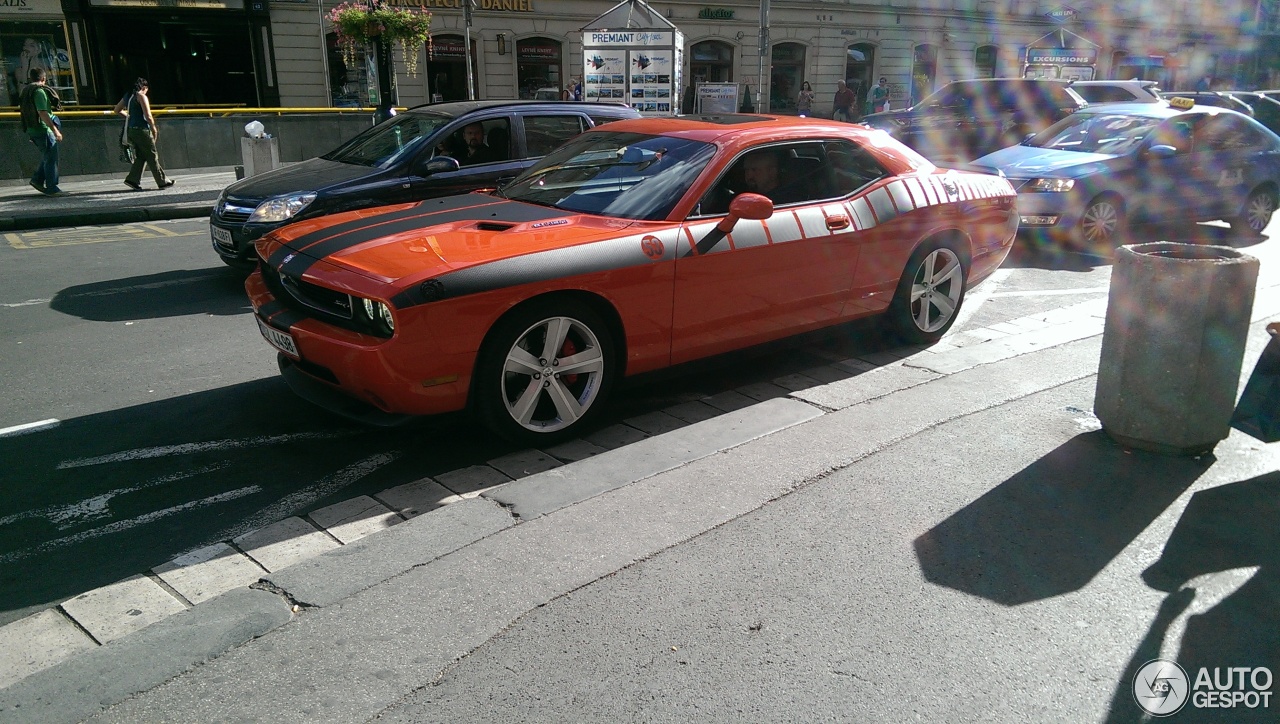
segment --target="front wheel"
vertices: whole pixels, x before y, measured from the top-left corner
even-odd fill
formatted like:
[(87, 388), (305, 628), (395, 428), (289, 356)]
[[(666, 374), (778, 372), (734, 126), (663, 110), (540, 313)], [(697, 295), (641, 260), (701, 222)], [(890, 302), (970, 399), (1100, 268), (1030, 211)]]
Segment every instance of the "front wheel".
[(1125, 215), (1123, 206), (1117, 197), (1105, 195), (1088, 202), (1079, 222), (1080, 239), (1087, 247), (1108, 250), (1118, 245), (1120, 237), (1125, 231)]
[(1261, 235), (1269, 224), (1272, 216), (1276, 209), (1277, 203), (1275, 196), (1272, 192), (1262, 189), (1254, 189), (1246, 201), (1243, 214), (1238, 218), (1231, 220), (1230, 224), (1233, 230), (1252, 235)]
[(533, 446), (557, 442), (579, 434), (598, 414), (612, 385), (617, 366), (615, 347), (609, 329), (596, 313), (580, 303), (534, 303), (499, 321), (489, 333), (478, 361), (475, 384), (476, 411), (484, 424), (502, 437)]
[(953, 324), (959, 312), (964, 297), (968, 270), (959, 252), (949, 243), (935, 240), (927, 242), (914, 252), (904, 271), (886, 317), (890, 330), (903, 341), (912, 344), (930, 344), (939, 340)]

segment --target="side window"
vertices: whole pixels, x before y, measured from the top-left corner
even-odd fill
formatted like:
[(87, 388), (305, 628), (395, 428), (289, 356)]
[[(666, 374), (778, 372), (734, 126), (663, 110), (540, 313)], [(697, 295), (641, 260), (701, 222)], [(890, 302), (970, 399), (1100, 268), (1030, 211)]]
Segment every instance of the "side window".
[(1190, 153), (1192, 146), (1192, 123), (1184, 120), (1170, 120), (1160, 124), (1153, 134), (1151, 145), (1168, 145), (1176, 149), (1179, 155)]
[(1265, 138), (1247, 123), (1236, 117), (1219, 116), (1205, 120), (1197, 130), (1195, 138), (1195, 152), (1219, 152), (1261, 149), (1265, 147)]
[(853, 143), (845, 141), (833, 141), (826, 144), (827, 159), (831, 168), (833, 195), (842, 197), (853, 193), (873, 182), (890, 174), (879, 164), (869, 152)]
[(525, 115), (524, 120), (528, 157), (540, 157), (546, 155), (569, 139), (585, 131), (583, 117), (576, 115)]
[(828, 159), (825, 144), (820, 141), (757, 148), (739, 156), (701, 201), (695, 213), (699, 215), (726, 214), (733, 198), (742, 193), (757, 193), (769, 198), (778, 206), (814, 202), (843, 195), (837, 191), (832, 166)]
[(598, 114), (589, 114), (592, 123), (597, 127), (623, 119), (619, 117), (604, 115), (596, 113)]
[(446, 155), (457, 159), (462, 167), (509, 160), (512, 156), (510, 125), (508, 118), (495, 118), (470, 123), (454, 130), (435, 148), (435, 156)]

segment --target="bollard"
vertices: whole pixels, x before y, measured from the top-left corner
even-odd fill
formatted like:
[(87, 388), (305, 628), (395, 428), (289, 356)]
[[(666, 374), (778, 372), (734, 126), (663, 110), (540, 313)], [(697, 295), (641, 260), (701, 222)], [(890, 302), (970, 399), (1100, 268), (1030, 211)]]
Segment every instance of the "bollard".
[(1130, 447), (1167, 454), (1189, 455), (1207, 452), (1228, 435), (1239, 381), (1259, 267), (1258, 259), (1228, 247), (1158, 242), (1118, 247), (1116, 251), (1107, 308), (1094, 408), (1103, 428), (1115, 441)]
[(265, 137), (259, 138), (241, 137), (241, 150), (245, 177), (251, 177), (280, 167), (278, 139), (273, 137)]

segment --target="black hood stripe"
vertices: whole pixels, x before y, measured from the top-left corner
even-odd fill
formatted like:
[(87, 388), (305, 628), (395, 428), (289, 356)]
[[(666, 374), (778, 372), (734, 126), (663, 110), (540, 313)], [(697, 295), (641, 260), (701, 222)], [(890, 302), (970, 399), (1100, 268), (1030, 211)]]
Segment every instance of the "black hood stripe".
[[(439, 276), (398, 294), (391, 300), (396, 308), (401, 309), (430, 302), (538, 282), (670, 261), (675, 258), (679, 227), (648, 234), (631, 235), (570, 247), (553, 249), (478, 265)], [(654, 236), (663, 241), (663, 256), (656, 258), (647, 256), (642, 246), (644, 236)]]
[(280, 266), (281, 272), (295, 277), (300, 276), (319, 259), (355, 246), (396, 234), (461, 221), (471, 221), (514, 224), (568, 217), (568, 213), (555, 209), (507, 201), (503, 202), (436, 213), (427, 216), (401, 220), (370, 226), (319, 242)]
[(291, 253), (302, 250), (311, 255), (316, 254), (308, 250), (314, 245), (329, 239), (366, 228), (377, 228), (387, 224), (405, 220), (420, 220), (439, 213), (500, 203), (499, 199), (478, 194), (466, 194), (422, 201), (409, 208), (386, 213), (373, 217), (366, 217), (354, 219), (320, 229), (288, 241), (274, 252), (268, 262), (278, 268), (281, 259)]

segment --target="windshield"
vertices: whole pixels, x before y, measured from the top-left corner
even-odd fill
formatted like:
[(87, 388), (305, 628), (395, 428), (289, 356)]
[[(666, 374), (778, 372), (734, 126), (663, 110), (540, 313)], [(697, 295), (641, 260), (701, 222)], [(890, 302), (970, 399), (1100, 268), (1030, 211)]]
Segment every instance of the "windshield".
[(1157, 118), (1123, 114), (1091, 113), (1079, 113), (1068, 116), (1023, 143), (1028, 146), (1060, 150), (1119, 155), (1135, 150), (1160, 122)]
[(366, 166), (385, 168), (421, 147), (425, 139), (453, 119), (443, 115), (414, 113), (400, 115), (363, 132), (322, 158), (329, 160)]
[(572, 140), (534, 166), (502, 190), (503, 195), (512, 199), (571, 211), (642, 220), (664, 220), (683, 197), (716, 151), (711, 144), (663, 136), (603, 131), (588, 133)]

